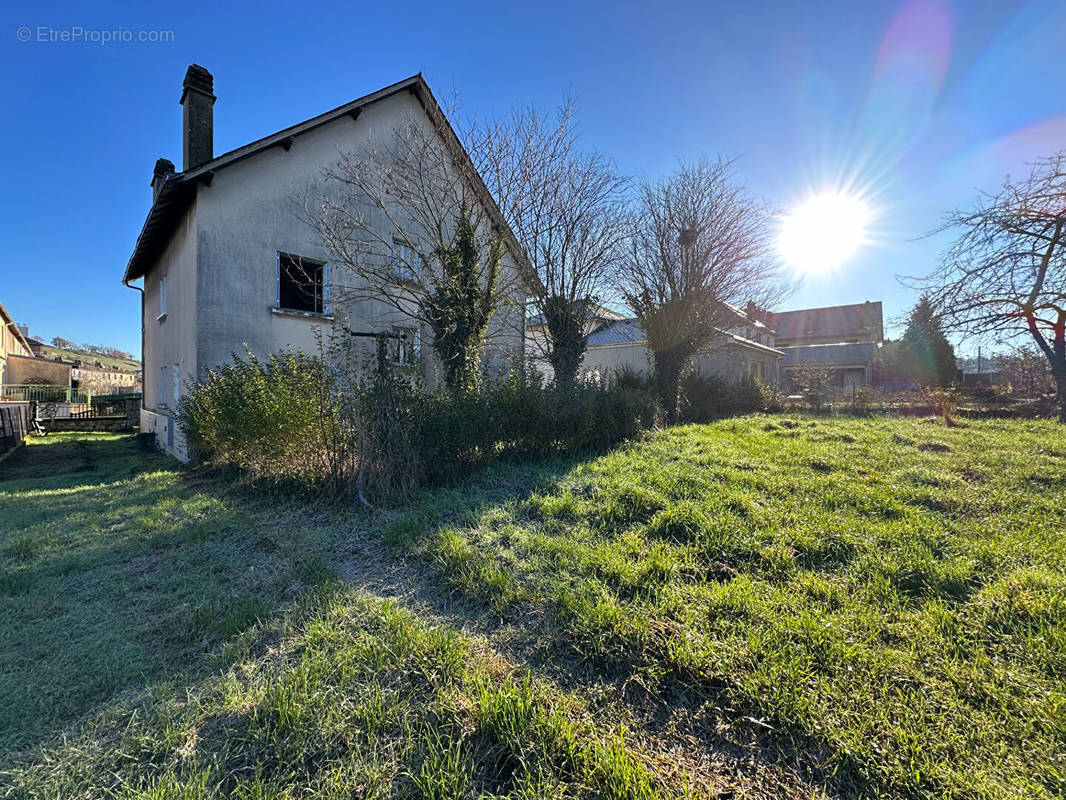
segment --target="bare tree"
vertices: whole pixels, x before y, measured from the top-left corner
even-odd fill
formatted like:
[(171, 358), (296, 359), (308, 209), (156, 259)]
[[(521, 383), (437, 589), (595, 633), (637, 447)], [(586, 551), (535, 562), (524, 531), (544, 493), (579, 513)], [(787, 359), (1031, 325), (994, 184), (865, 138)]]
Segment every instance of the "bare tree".
[(990, 360), (999, 376), (1000, 382), (1010, 384), (1014, 392), (1027, 396), (1039, 396), (1055, 391), (1055, 383), (1050, 373), (1047, 357), (1034, 346), (1030, 344), (1015, 347), (1009, 352), (991, 356)]
[(342, 154), (338, 164), (326, 171), (323, 195), (311, 215), (330, 253), (332, 266), (341, 268), (331, 276), (334, 303), (342, 305), (361, 299), (379, 300), (404, 315), (425, 324), (433, 334), (432, 347), (443, 367), (445, 384), (453, 388), (470, 383), (479, 376), (480, 356), (493, 316), (518, 293), (518, 278), (501, 269), (504, 250), (510, 246), (517, 262), (523, 258), (484, 185), (442, 111), (427, 104), (427, 117), (410, 116), (393, 130), (387, 130), (356, 151)]
[(710, 344), (735, 317), (734, 307), (742, 307), (750, 300), (763, 309), (771, 307), (785, 294), (780, 267), (774, 255), (772, 212), (730, 179), (731, 161), (720, 159), (681, 163), (673, 174), (658, 182), (641, 182), (630, 247), (620, 273), (623, 295), (642, 323), (652, 357), (656, 390), (670, 420), (677, 419), (680, 378), (692, 359)]
[(1036, 163), (1027, 179), (1014, 182), (1008, 177), (999, 193), (985, 196), (973, 211), (956, 211), (948, 215), (946, 223), (937, 231), (960, 230), (959, 238), (945, 253), (938, 268), (929, 277), (910, 282), (926, 291), (947, 329), (973, 335), (994, 335), (1002, 338), (1028, 334), (1047, 360), (1058, 389), (1061, 422), (1066, 422), (1066, 150)]
[(628, 181), (618, 174), (613, 164), (600, 154), (579, 151), (573, 118), (575, 104), (568, 100), (552, 117), (545, 117), (532, 108), (517, 110), (507, 120), (471, 127), (466, 136), (474, 159), (532, 265), (536, 278), (530, 285), (532, 305), (546, 334), (531, 338), (539, 356), (551, 364), (557, 384), (573, 384), (587, 346), (589, 311), (609, 293), (611, 272), (618, 259), (626, 233), (625, 224)]

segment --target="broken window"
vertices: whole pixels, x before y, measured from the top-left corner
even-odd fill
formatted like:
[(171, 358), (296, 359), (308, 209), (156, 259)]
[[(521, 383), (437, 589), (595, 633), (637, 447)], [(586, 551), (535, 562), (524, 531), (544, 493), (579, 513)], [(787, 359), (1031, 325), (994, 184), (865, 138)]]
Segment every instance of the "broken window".
[(328, 314), (329, 302), (328, 293), (329, 269), (326, 263), (279, 252), (278, 257), (277, 292), (276, 305), (277, 309), (317, 314)]

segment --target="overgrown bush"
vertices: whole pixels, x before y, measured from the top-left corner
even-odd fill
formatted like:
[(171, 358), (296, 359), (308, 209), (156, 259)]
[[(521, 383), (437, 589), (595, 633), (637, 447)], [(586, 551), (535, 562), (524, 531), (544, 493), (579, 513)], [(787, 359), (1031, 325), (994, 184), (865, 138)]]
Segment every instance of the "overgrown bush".
[(750, 379), (737, 382), (733, 382), (716, 375), (705, 376), (691, 372), (682, 382), (682, 418), (690, 422), (706, 422), (725, 416), (763, 410), (769, 405), (770, 395), (763, 383), (757, 379)]
[(324, 365), (338, 362), (288, 351), (262, 361), (249, 354), (211, 372), (203, 383), (189, 389), (179, 405), (179, 425), (200, 461), (240, 468), (256, 478), (296, 481), (310, 488), (323, 488), (337, 496), (354, 496), (380, 503), (402, 502), (421, 483), (442, 483), (504, 458), (531, 457), (606, 448), (632, 437), (657, 423), (658, 409), (650, 391), (602, 382), (579, 383), (563, 387), (545, 383), (537, 373), (517, 365), (503, 381), (485, 380), (458, 387), (429, 389), (396, 371), (381, 357), (359, 370), (331, 370)]
[(334, 382), (320, 358), (289, 350), (260, 361), (249, 351), (243, 359), (234, 354), (231, 363), (213, 369), (202, 383), (188, 389), (178, 403), (177, 422), (196, 459), (218, 465), (238, 467), (256, 478), (272, 480), (295, 480), (309, 487), (337, 489), (352, 479), (356, 465), (353, 428), (344, 421), (344, 410), (334, 389)]
[(654, 425), (659, 413), (653, 396), (648, 390), (624, 388), (610, 382), (593, 382), (563, 386), (545, 384), (535, 372), (516, 367), (503, 382), (485, 382), (475, 388), (460, 391), (443, 389), (419, 393), (415, 396), (416, 446), (430, 482), (441, 482), (485, 464), (509, 457), (543, 457), (559, 453), (606, 448), (625, 440)]

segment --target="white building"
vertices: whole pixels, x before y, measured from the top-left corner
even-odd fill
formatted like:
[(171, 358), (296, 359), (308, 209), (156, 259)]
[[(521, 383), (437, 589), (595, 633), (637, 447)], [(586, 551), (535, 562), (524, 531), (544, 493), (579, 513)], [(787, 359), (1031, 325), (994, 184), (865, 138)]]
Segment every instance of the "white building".
[[(213, 156), (213, 78), (206, 69), (193, 64), (183, 83), (183, 169), (177, 173), (170, 162), (160, 158), (152, 181), (153, 202), (126, 269), (123, 283), (142, 282), (142, 318), (144, 390), (141, 430), (154, 432), (162, 448), (183, 458), (188, 454), (174, 426), (174, 411), (180, 394), (209, 370), (247, 347), (260, 356), (290, 347), (308, 352), (317, 351), (316, 333), (327, 332), (343, 318), (355, 331), (386, 332), (395, 329), (421, 337), (417, 321), (398, 318), (396, 310), (383, 301), (367, 300), (345, 309), (334, 309), (329, 296), (334, 278), (320, 233), (297, 213), (299, 201), (310, 191), (339, 191), (323, 184), (324, 171), (374, 136), (387, 136), (412, 118), (429, 122), (458, 160), (470, 161), (421, 75), (412, 77), (222, 155)], [(492, 322), (493, 350), (486, 355), (488, 361), (522, 353), (524, 292), (516, 287), (513, 306), (499, 311)], [(513, 286), (524, 257), (483, 183), (472, 169), (475, 194), (506, 243), (500, 272)], [(291, 287), (294, 264), (315, 274), (315, 288), (310, 296)], [(427, 379), (436, 371), (431, 358), (425, 358)]]
[[(779, 379), (779, 362), (786, 354), (775, 346), (775, 332), (752, 314), (729, 306), (733, 324), (723, 329), (695, 360), (695, 370), (702, 375), (716, 375), (732, 381), (756, 378), (775, 385)], [(646, 336), (638, 321), (632, 318), (607, 321), (590, 335), (582, 367), (583, 372), (609, 376), (622, 369), (628, 369), (640, 374), (650, 374), (652, 367), (652, 353), (648, 350)]]

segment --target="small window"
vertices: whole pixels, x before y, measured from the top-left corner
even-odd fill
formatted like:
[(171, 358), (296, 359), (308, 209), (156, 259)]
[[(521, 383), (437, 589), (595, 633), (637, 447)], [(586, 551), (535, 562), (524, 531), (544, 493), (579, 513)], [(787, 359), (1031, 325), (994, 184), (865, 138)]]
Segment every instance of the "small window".
[(179, 364), (174, 364), (172, 372), (172, 392), (171, 394), (174, 406), (177, 407), (180, 393), (180, 377)]
[(159, 284), (159, 293), (158, 297), (159, 303), (157, 320), (166, 316), (167, 310), (167, 275), (165, 274), (161, 276)]
[(418, 255), (416, 249), (400, 239), (394, 239), (392, 251), (392, 264), (391, 277), (396, 280), (412, 283), (418, 283), (416, 270)]
[(160, 369), (160, 374), (159, 387), (158, 391), (159, 395), (158, 405), (165, 408), (168, 404), (168, 389), (169, 383), (167, 366), (162, 366)]
[(390, 344), (391, 362), (397, 366), (410, 366), (416, 363), (420, 350), (419, 332), (417, 328), (396, 327), (392, 329), (393, 338), (389, 340)]
[(284, 253), (278, 253), (277, 290), (276, 307), (280, 309), (315, 314), (328, 314), (329, 301), (328, 294), (328, 264)]

